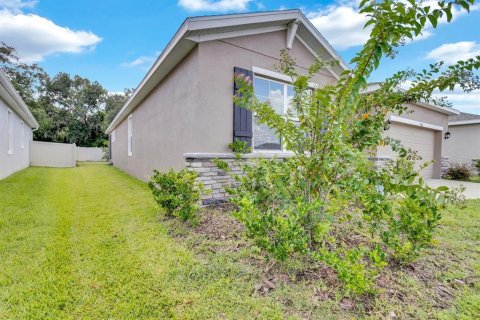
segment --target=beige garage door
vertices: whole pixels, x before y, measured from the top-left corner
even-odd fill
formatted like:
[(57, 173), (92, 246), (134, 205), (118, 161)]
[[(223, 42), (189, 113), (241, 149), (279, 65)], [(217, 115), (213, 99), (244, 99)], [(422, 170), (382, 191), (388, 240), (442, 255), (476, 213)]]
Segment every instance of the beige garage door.
[[(396, 123), (392, 123), (391, 128), (387, 131), (387, 135), (392, 138), (402, 141), (403, 145), (416, 151), (423, 159), (416, 162), (417, 169), (422, 164), (428, 161), (434, 160), (434, 131), (428, 129), (400, 124)], [(433, 176), (433, 165), (431, 164), (420, 172), (423, 177), (430, 178)], [(379, 148), (379, 156), (396, 156), (388, 146), (388, 148)]]

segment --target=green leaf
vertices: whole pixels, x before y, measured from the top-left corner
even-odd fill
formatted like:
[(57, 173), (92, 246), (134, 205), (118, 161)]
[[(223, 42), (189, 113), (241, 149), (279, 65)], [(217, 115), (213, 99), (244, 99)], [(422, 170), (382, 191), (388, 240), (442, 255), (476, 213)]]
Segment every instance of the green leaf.
[(451, 22), (453, 16), (451, 10), (450, 5), (449, 8), (446, 9), (445, 12), (447, 16), (447, 21), (450, 22)]
[(468, 2), (467, 1), (459, 0), (456, 2), (466, 10), (469, 12), (470, 12), (470, 6)]
[(437, 18), (433, 15), (428, 15), (427, 17), (434, 28), (436, 28), (437, 24)]

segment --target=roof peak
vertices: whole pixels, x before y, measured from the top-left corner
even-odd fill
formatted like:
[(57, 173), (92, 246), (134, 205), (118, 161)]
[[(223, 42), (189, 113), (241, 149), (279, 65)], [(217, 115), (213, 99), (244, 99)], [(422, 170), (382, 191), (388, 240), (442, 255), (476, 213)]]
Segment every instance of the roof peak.
[(303, 15), (302, 11), (300, 9), (296, 8), (294, 9), (283, 9), (275, 10), (255, 11), (245, 12), (235, 13), (213, 14), (202, 15), (194, 16), (190, 16), (185, 19), (188, 20), (201, 19), (216, 18), (225, 18), (230, 17), (234, 18), (240, 16), (244, 16), (267, 15), (271, 14), (292, 13), (298, 13)]

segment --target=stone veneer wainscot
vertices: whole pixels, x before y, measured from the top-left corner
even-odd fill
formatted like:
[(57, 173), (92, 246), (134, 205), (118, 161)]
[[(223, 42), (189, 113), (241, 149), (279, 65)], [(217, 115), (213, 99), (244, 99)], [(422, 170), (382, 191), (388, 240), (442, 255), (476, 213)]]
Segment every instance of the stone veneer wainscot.
[[(284, 152), (256, 152), (242, 155), (240, 160), (235, 161), (235, 153), (188, 153), (184, 154), (186, 162), (185, 167), (198, 173), (197, 182), (203, 183), (205, 189), (211, 192), (201, 195), (201, 205), (210, 205), (227, 201), (228, 195), (225, 191), (225, 187), (231, 186), (234, 181), (228, 174), (216, 167), (214, 163), (214, 159), (220, 159), (229, 163), (233, 174), (238, 175), (242, 173), (242, 166), (247, 163), (252, 163), (257, 159), (261, 158), (281, 160), (292, 156), (292, 153)], [(392, 159), (388, 157), (380, 158), (369, 158), (377, 168), (383, 167), (387, 161)]]
[(241, 159), (235, 161), (235, 153), (188, 153), (184, 154), (186, 162), (186, 168), (194, 171), (198, 173), (197, 181), (203, 183), (206, 190), (211, 190), (210, 193), (201, 195), (201, 201), (202, 205), (208, 205), (223, 202), (228, 198), (225, 187), (231, 186), (234, 181), (228, 174), (221, 170), (213, 163), (214, 159), (220, 159), (229, 163), (233, 174), (241, 174), (243, 165), (247, 163), (253, 163), (257, 159), (261, 158), (272, 159), (284, 159), (292, 156), (292, 153), (282, 152), (272, 152), (270, 153), (258, 152), (241, 155)]

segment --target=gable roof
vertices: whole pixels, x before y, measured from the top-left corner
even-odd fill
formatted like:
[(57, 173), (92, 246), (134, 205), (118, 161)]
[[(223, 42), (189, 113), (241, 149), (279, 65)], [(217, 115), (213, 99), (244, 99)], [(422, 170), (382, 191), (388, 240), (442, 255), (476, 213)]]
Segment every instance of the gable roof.
[(0, 72), (0, 98), (6, 102), (7, 106), (11, 109), (27, 124), (33, 129), (38, 129), (39, 125), (31, 112), (10, 81), (1, 69)]
[[(455, 109), (446, 107), (439, 106), (432, 104), (420, 101), (416, 101), (418, 102), (412, 103), (412, 104), (420, 106), (424, 108), (432, 110), (440, 113), (450, 115), (448, 116), (458, 115), (459, 113), (460, 112)], [(366, 94), (371, 93), (379, 89), (383, 83), (384, 82), (373, 82), (367, 84), (367, 88), (362, 93)], [(402, 91), (406, 91), (404, 89), (400, 88), (396, 88), (396, 90)]]
[(333, 48), (299, 9), (293, 10), (283, 10), (249, 13), (193, 17), (187, 18), (183, 23), (137, 88), (106, 130), (107, 135), (113, 131), (140, 103), (198, 43), (205, 41), (257, 34), (283, 30), (287, 30), (286, 45), (288, 48), (296, 37), (307, 46), (314, 54), (318, 54), (325, 59), (337, 59), (340, 64), (331, 70), (334, 74), (339, 75), (343, 71), (348, 69), (347, 65)]
[(462, 112), (457, 115), (451, 116), (449, 118), (449, 126), (461, 125), (470, 124), (480, 124), (480, 115), (467, 113)]

